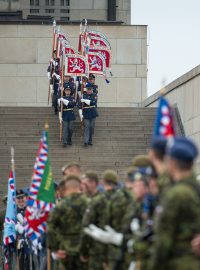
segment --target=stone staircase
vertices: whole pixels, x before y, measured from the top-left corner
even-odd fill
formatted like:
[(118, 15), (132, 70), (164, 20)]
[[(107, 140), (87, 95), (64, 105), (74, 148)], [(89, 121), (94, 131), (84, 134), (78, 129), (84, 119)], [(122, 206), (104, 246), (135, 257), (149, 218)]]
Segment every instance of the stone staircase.
[(61, 180), (61, 167), (66, 163), (74, 160), (81, 163), (83, 170), (92, 169), (97, 171), (101, 175), (102, 171), (109, 168), (117, 170), (121, 179), (124, 178), (126, 168), (129, 166), (133, 157), (138, 154), (146, 154), (152, 134), (154, 121), (156, 112), (154, 108), (98, 108), (100, 116), (97, 118), (94, 139), (94, 146), (84, 149), (80, 129), (80, 123), (78, 117), (75, 126), (75, 130), (73, 140), (73, 146), (63, 148), (59, 141), (59, 124), (57, 118), (53, 113), (51, 108), (43, 107), (36, 108), (26, 107), (0, 107), (0, 187), (1, 193), (6, 194), (8, 176), (10, 167), (10, 147), (14, 145), (15, 151), (16, 176), (17, 188), (26, 187), (30, 185), (34, 162), (39, 145), (39, 141), (44, 125), (47, 118), (50, 126), (49, 130), (50, 142), (50, 157), (54, 179)]

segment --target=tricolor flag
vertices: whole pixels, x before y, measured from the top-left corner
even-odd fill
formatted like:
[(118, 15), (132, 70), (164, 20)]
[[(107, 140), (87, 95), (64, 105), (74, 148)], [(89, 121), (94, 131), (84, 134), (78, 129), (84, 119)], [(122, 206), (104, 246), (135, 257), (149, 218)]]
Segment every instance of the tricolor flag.
[(48, 153), (49, 153), (48, 142), (48, 132), (44, 130), (41, 140), (38, 152), (35, 163), (33, 176), (29, 194), (29, 198), (27, 203), (27, 207), (25, 215), (26, 223), (25, 230), (32, 243), (33, 250), (37, 253), (39, 243), (41, 238), (46, 231), (46, 224), (49, 212), (53, 207), (55, 203), (55, 194), (51, 168)]
[(159, 106), (158, 104), (157, 114), (156, 118), (154, 135), (157, 136), (163, 136), (167, 138), (174, 137), (175, 135), (175, 130), (173, 116), (172, 108), (167, 100), (162, 95), (159, 100)]
[(4, 224), (3, 244), (4, 249), (5, 263), (6, 269), (8, 266), (9, 260), (9, 251), (13, 252), (15, 248), (16, 234), (15, 226), (16, 222), (16, 201), (15, 203), (16, 195), (16, 191), (14, 173), (11, 169), (8, 182), (8, 186), (7, 205), (6, 214)]

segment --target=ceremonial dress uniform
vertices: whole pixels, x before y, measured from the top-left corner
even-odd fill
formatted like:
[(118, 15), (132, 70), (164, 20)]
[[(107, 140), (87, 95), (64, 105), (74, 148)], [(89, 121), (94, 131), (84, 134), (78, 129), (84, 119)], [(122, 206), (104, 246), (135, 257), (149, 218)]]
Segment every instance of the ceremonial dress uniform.
[(60, 93), (59, 94), (59, 89), (60, 75), (59, 77), (60, 72), (59, 63), (59, 59), (55, 58), (50, 62), (50, 64), (47, 70), (48, 77), (50, 81), (50, 85), (52, 96), (52, 106), (54, 107), (54, 111), (56, 115), (58, 111), (58, 103), (57, 103)]
[(71, 96), (67, 95), (69, 96), (65, 96), (59, 100), (64, 103), (63, 104), (62, 120), (63, 128), (63, 135), (62, 133), (63, 140), (63, 144), (64, 146), (68, 144), (71, 145), (72, 143), (72, 136), (74, 128), (75, 115), (74, 113), (75, 99)]
[(84, 129), (84, 142), (85, 146), (90, 145), (92, 145), (92, 137), (94, 133), (95, 123), (96, 117), (98, 116), (97, 107), (97, 98), (93, 93), (91, 94), (85, 93), (82, 98), (81, 101), (83, 104), (83, 111)]

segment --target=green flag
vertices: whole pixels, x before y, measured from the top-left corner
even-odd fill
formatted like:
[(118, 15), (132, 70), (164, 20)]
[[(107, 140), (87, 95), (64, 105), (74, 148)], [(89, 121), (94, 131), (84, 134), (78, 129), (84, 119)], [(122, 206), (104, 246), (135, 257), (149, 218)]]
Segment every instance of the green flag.
[[(55, 203), (55, 194), (54, 185), (51, 168), (49, 157), (49, 155), (47, 152), (47, 161), (46, 161), (44, 173), (43, 172), (41, 184), (38, 192), (37, 199), (37, 200), (46, 202), (47, 203)], [(46, 140), (47, 146), (49, 143), (49, 139), (48, 132), (46, 132)]]

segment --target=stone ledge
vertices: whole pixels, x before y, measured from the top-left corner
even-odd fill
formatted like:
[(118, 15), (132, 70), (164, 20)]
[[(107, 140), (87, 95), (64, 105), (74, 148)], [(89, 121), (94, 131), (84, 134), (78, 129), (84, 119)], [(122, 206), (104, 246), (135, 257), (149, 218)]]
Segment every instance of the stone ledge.
[[(166, 91), (165, 96), (182, 85), (186, 83), (196, 77), (200, 75), (200, 65), (199, 65), (194, 68), (180, 77), (173, 81), (169, 84), (166, 87), (165, 85), (165, 89)], [(160, 91), (156, 92), (156, 93), (149, 97), (141, 103), (142, 108), (143, 107), (147, 107), (150, 106), (150, 105), (158, 100), (160, 95)]]

